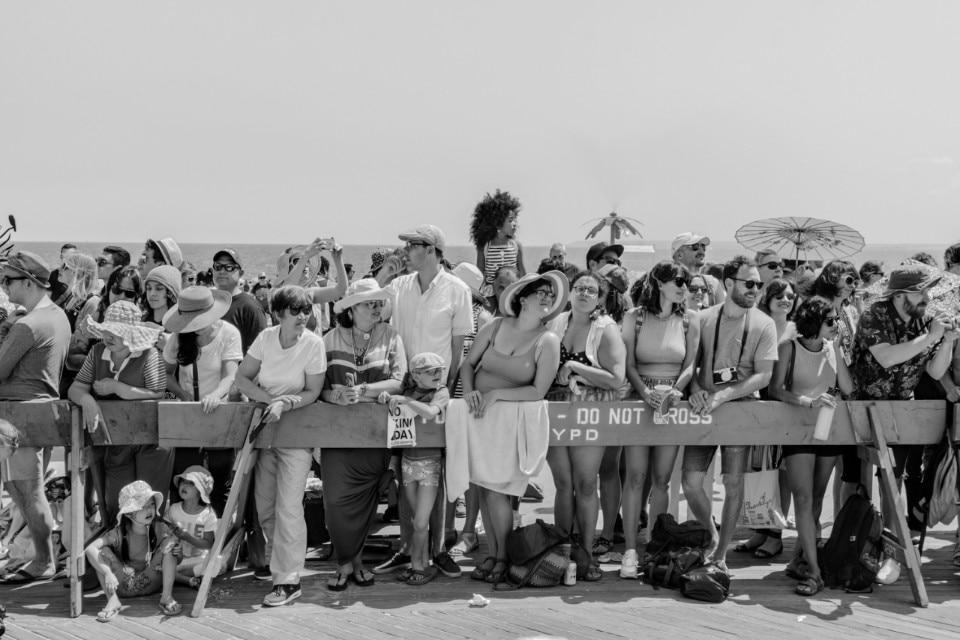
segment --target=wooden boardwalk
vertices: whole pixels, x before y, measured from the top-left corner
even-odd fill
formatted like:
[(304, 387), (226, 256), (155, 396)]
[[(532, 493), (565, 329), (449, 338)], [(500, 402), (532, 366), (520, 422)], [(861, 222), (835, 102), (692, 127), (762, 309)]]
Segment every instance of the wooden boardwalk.
[[(27, 640), (104, 638), (158, 640), (205, 638), (213, 640), (328, 638), (366, 640), (377, 638), (417, 638), (447, 640), (454, 638), (664, 638), (695, 637), (699, 639), (836, 638), (960, 638), (960, 569), (952, 565), (954, 529), (942, 525), (928, 536), (923, 567), (931, 606), (923, 610), (915, 605), (905, 576), (893, 586), (875, 587), (874, 594), (854, 595), (828, 589), (812, 600), (793, 595), (794, 582), (783, 575), (783, 567), (795, 542), (795, 532), (785, 532), (785, 554), (768, 561), (755, 560), (745, 554), (729, 553), (728, 560), (734, 576), (731, 598), (721, 605), (693, 602), (676, 592), (618, 578), (616, 565), (606, 565), (602, 582), (539, 590), (530, 588), (508, 593), (493, 592), (490, 585), (469, 580), (466, 573), (484, 555), (476, 553), (460, 563), (466, 571), (460, 579), (439, 578), (420, 588), (397, 583), (391, 576), (378, 576), (376, 585), (363, 589), (353, 586), (341, 593), (330, 593), (324, 585), (335, 569), (331, 562), (308, 562), (301, 599), (289, 606), (271, 609), (259, 606), (270, 584), (254, 581), (250, 572), (239, 570), (216, 581), (202, 617), (163, 618), (157, 606), (159, 596), (125, 600), (122, 614), (111, 624), (99, 624), (94, 617), (105, 601), (101, 592), (84, 594), (84, 614), (72, 620), (64, 581), (13, 588), (0, 586), (0, 600), (7, 608), (7, 637)], [(539, 517), (551, 520), (552, 488), (546, 469), (539, 479), (547, 493), (545, 503), (522, 503), (525, 523)], [(174, 594), (188, 611), (196, 592), (178, 586)], [(477, 592), (492, 601), (485, 608), (471, 608), (467, 602)], [(383, 533), (396, 533), (396, 525), (384, 528)]]

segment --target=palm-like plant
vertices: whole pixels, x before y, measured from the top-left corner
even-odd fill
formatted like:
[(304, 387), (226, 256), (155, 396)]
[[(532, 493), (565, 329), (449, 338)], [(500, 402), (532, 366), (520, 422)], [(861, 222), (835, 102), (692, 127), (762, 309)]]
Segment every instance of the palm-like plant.
[(590, 239), (602, 232), (605, 227), (609, 227), (610, 231), (610, 244), (616, 244), (618, 239), (622, 236), (629, 235), (635, 235), (642, 238), (642, 235), (632, 223), (643, 225), (640, 221), (634, 219), (622, 217), (615, 212), (611, 212), (610, 214), (602, 218), (591, 220), (584, 224), (590, 224), (599, 221), (587, 234), (586, 239)]

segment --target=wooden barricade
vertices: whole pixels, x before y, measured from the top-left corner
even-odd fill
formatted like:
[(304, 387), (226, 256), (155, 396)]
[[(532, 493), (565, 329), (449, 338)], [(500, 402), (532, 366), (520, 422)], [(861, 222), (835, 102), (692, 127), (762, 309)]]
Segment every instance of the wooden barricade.
[[(198, 403), (162, 402), (106, 402), (100, 405), (107, 426), (90, 435), (83, 430), (80, 409), (67, 402), (29, 403), (0, 403), (0, 416), (13, 422), (23, 433), (22, 446), (68, 446), (74, 495), (83, 496), (84, 447), (107, 444), (158, 444), (171, 447), (225, 447), (239, 449), (233, 485), (208, 561), (192, 615), (201, 614), (216, 566), (212, 559), (230, 552), (242, 535), (237, 510), (246, 495), (249, 476), (259, 448), (386, 447), (386, 410), (383, 406), (368, 404), (345, 407), (320, 403), (284, 414), (280, 422), (266, 426), (252, 444), (247, 441), (259, 421), (262, 405), (226, 402), (210, 414), (204, 414)], [(706, 418), (693, 414), (685, 402), (660, 417), (642, 402), (586, 403), (550, 403), (550, 446), (837, 444), (860, 444), (864, 458), (880, 468), (884, 490), (896, 493), (888, 444), (934, 444), (939, 442), (948, 423), (960, 435), (960, 417), (950, 416), (947, 403), (940, 401), (913, 401), (909, 402), (840, 402), (828, 441), (819, 442), (812, 439), (817, 410), (774, 402), (737, 402), (724, 404)], [(902, 513), (892, 525), (893, 537), (885, 540), (886, 548), (906, 565), (915, 601), (921, 606), (928, 606), (917, 553), (911, 544), (905, 519)], [(83, 508), (73, 508), (70, 575), (71, 615), (80, 615), (82, 598), (80, 581), (85, 567), (83, 552)], [(417, 420), (417, 443), (422, 446), (444, 446), (443, 424)]]

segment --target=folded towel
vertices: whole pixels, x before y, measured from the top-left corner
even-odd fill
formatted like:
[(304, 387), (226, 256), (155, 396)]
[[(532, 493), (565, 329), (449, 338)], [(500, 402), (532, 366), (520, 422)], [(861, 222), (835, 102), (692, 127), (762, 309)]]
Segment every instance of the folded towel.
[(448, 495), (461, 495), (471, 483), (509, 495), (522, 496), (531, 477), (539, 473), (544, 464), (549, 443), (549, 428), (548, 405), (547, 401), (525, 402), (499, 401), (487, 408), (483, 418), (478, 419), (473, 416), (464, 400), (456, 399), (448, 404), (445, 428), (447, 450), (446, 467), (446, 479)]

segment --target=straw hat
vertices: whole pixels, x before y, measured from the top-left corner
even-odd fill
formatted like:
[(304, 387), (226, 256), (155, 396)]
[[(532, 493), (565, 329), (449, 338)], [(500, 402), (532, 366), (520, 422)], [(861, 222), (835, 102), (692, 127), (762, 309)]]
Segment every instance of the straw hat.
[[(305, 245), (299, 245), (286, 249), (278, 258), (276, 264), (278, 276), (274, 281), (273, 286), (280, 286), (289, 274), (291, 269), (291, 264), (296, 263), (299, 268), (304, 268), (299, 263), (308, 247)], [(321, 260), (319, 254), (314, 256), (309, 260), (306, 281), (309, 282), (315, 279), (320, 272)], [(293, 283), (299, 285), (305, 280), (302, 275), (300, 281)]]
[(159, 516), (164, 496), (161, 493), (152, 489), (149, 484), (141, 480), (138, 480), (125, 486), (120, 490), (119, 501), (118, 525), (123, 515), (137, 512), (145, 506), (152, 500), (155, 502), (156, 511)]
[(191, 482), (197, 489), (200, 495), (201, 500), (206, 504), (210, 504), (210, 494), (213, 488), (213, 478), (209, 471), (201, 465), (192, 465), (183, 472), (173, 478), (173, 484), (178, 490), (182, 481)]
[(339, 313), (345, 309), (352, 307), (362, 302), (392, 299), (392, 294), (386, 290), (380, 287), (378, 282), (372, 278), (363, 278), (349, 285), (345, 296), (334, 304), (334, 312)]
[(109, 306), (105, 313), (104, 320), (101, 324), (93, 321), (91, 316), (87, 316), (87, 327), (93, 337), (102, 338), (103, 332), (107, 331), (121, 338), (124, 344), (133, 352), (140, 352), (154, 346), (163, 328), (140, 321), (141, 313), (138, 307), (129, 301), (121, 300)]
[(154, 240), (159, 249), (166, 264), (178, 270), (183, 262), (183, 255), (177, 243), (171, 237), (158, 240)]
[(232, 301), (231, 293), (199, 286), (194, 286), (184, 289), (180, 294), (177, 304), (167, 311), (163, 318), (163, 325), (166, 330), (173, 333), (185, 333), (198, 331), (211, 325), (223, 316), (230, 308)]
[(556, 293), (553, 305), (543, 319), (544, 323), (552, 319), (562, 312), (565, 307), (569, 293), (569, 283), (565, 275), (560, 270), (554, 270), (541, 274), (528, 274), (506, 287), (500, 296), (499, 309), (502, 316), (511, 318), (514, 314), (511, 308), (513, 299), (523, 287), (532, 282), (540, 280), (546, 280), (551, 282)]

